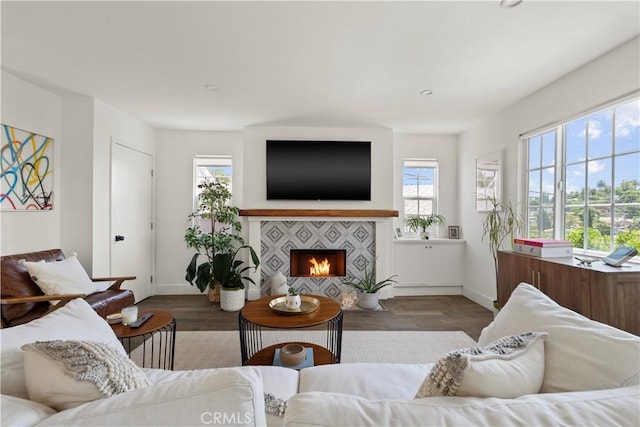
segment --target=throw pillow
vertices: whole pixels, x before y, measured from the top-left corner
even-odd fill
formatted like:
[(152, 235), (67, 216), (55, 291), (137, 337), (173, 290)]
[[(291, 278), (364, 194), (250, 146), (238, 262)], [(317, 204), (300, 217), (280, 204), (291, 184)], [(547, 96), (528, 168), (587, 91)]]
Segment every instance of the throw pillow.
[(40, 318), (25, 324), (12, 327), (0, 329), (1, 352), (0, 357), (2, 364), (0, 385), (2, 393), (13, 396), (26, 399), (28, 395), (25, 382), (24, 362), (22, 346), (26, 344), (38, 341), (75, 339), (96, 341), (110, 344), (126, 355), (125, 351), (120, 342), (107, 322), (96, 313), (87, 302), (82, 299), (76, 299), (71, 301), (64, 306)]
[(416, 398), (439, 396), (464, 396), (514, 398), (527, 394), (539, 393), (544, 373), (544, 340), (548, 334), (539, 332), (528, 332), (521, 334), (505, 337), (494, 342), (485, 347), (460, 349), (449, 353), (444, 357), (438, 360), (416, 394)]
[(46, 405), (59, 411), (75, 407), (87, 402), (121, 393), (140, 389), (151, 385), (143, 371), (121, 352), (107, 344), (90, 341), (71, 340), (67, 341), (55, 340), (24, 345), (25, 381), (30, 399)]
[[(31, 278), (46, 295), (71, 294), (91, 294), (97, 291), (97, 287), (89, 277), (74, 253), (74, 254), (60, 261), (48, 262), (35, 262), (23, 261)], [(58, 301), (52, 301), (52, 305)]]
[(640, 337), (587, 318), (558, 304), (542, 292), (529, 284), (522, 283), (512, 293), (508, 301), (496, 316), (495, 320), (482, 331), (478, 341), (480, 347), (503, 336), (534, 330), (542, 330), (550, 334), (545, 343), (545, 374), (541, 392), (546, 393), (607, 389), (640, 383)]

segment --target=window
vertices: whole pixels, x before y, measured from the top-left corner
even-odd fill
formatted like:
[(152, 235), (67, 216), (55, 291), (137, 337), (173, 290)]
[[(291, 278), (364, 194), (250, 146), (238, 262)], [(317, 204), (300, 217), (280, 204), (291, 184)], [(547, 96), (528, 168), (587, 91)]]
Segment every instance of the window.
[(528, 172), (526, 205), (528, 237), (562, 238), (572, 241), (575, 248), (591, 251), (607, 253), (620, 246), (629, 246), (640, 250), (640, 99), (636, 99), (617, 104), (563, 124), (554, 129), (530, 137), (526, 140)]
[(403, 170), (403, 201), (404, 217), (415, 215), (428, 215), (433, 213), (437, 213), (437, 186), (438, 164), (436, 160), (422, 159), (409, 159), (404, 161)]
[[(198, 210), (200, 189), (198, 187), (200, 184), (211, 181), (225, 182), (229, 185), (229, 190), (232, 191), (232, 159), (228, 156), (196, 156), (194, 159), (194, 181), (193, 191), (194, 197), (193, 202), (194, 210)], [(201, 220), (200, 226), (205, 231), (211, 228), (209, 220)]]

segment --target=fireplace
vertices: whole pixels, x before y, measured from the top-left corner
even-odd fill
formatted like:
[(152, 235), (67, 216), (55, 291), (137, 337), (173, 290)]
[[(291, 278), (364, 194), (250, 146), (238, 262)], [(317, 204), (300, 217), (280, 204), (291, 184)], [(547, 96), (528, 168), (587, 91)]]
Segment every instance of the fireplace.
[(319, 278), (332, 277), (342, 277), (346, 276), (346, 249), (290, 249), (290, 277), (315, 277)]

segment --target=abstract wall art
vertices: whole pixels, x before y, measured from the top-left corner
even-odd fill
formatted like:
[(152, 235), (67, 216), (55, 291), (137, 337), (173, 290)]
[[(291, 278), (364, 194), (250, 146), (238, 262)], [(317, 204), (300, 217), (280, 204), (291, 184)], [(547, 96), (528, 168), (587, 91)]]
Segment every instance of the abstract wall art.
[(49, 137), (22, 130), (2, 123), (2, 129), (0, 155), (0, 211), (49, 210), (53, 209), (53, 139)]

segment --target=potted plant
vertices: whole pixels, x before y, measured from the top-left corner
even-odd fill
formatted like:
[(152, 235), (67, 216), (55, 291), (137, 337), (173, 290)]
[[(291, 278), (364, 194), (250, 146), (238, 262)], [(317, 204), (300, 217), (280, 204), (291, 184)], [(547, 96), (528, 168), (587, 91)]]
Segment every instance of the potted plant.
[(436, 226), (444, 225), (446, 221), (444, 215), (434, 214), (427, 215), (413, 215), (405, 217), (405, 221), (410, 230), (415, 231), (413, 232), (420, 230), (422, 238), (428, 239), (427, 229), (433, 225), (438, 225)]
[[(223, 311), (239, 311), (244, 305), (245, 298), (244, 285), (245, 282), (255, 283), (250, 277), (243, 275), (251, 268), (257, 268), (259, 261), (257, 255), (251, 246), (246, 245), (238, 247), (234, 252), (217, 253), (214, 257), (212, 262), (215, 281), (220, 284), (220, 306)], [(236, 258), (241, 249), (248, 249), (250, 253), (251, 259), (254, 265), (248, 265), (243, 261)]]
[[(520, 232), (523, 222), (522, 218), (516, 208), (510, 201), (498, 200), (495, 195), (486, 197), (490, 205), (489, 210), (485, 212), (482, 221), (483, 232), (482, 237), (483, 240), (487, 239), (494, 262), (494, 268), (497, 284), (499, 268), (498, 263), (498, 252), (502, 247), (505, 240), (508, 237), (510, 241), (511, 248), (513, 248), (514, 237)], [(494, 308), (499, 309), (498, 300), (493, 301)]]
[[(189, 215), (189, 219), (196, 222), (186, 230), (184, 237), (188, 247), (197, 250), (187, 266), (185, 279), (191, 284), (197, 286), (202, 293), (209, 288), (209, 299), (213, 302), (219, 301), (219, 293), (220, 285), (216, 285), (216, 277), (213, 260), (217, 254), (231, 254), (235, 250), (235, 246), (244, 242), (240, 234), (242, 226), (237, 217), (238, 209), (230, 205), (231, 195), (228, 186), (228, 182), (223, 179), (219, 178), (215, 181), (210, 181), (198, 185), (200, 192), (198, 209)], [(206, 231), (202, 230), (199, 223), (201, 219), (205, 220), (210, 230)], [(199, 264), (199, 259), (202, 254), (207, 259)]]
[(394, 275), (376, 283), (376, 275), (375, 262), (374, 265), (369, 271), (365, 263), (364, 270), (364, 277), (360, 278), (348, 277), (341, 283), (350, 286), (357, 290), (360, 294), (358, 305), (362, 308), (368, 310), (376, 309), (379, 305), (379, 292), (382, 288), (397, 282), (392, 278), (396, 276)]
[(287, 293), (285, 301), (285, 306), (291, 310), (300, 308), (301, 304), (301, 299), (299, 290), (293, 287), (289, 287)]

